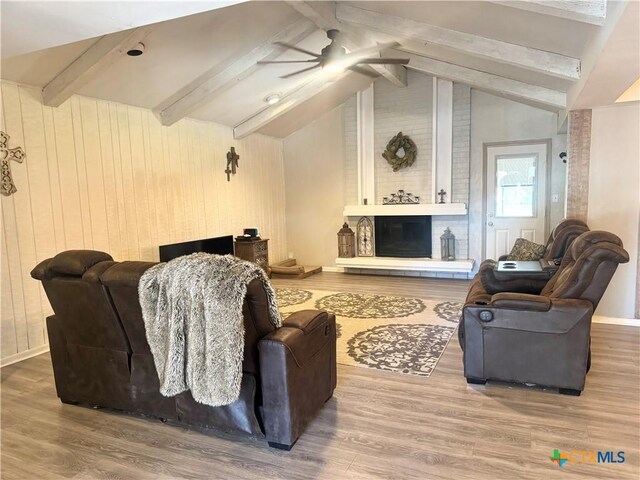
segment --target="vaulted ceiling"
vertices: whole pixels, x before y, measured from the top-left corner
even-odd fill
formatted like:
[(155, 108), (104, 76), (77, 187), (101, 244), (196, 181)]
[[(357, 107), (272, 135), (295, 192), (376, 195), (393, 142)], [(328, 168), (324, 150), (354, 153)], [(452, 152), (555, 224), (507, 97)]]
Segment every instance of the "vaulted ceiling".
[[(617, 83), (610, 94), (621, 93), (638, 78), (637, 29), (638, 6), (636, 2), (589, 0), (578, 2), (525, 1), (412, 1), (334, 2), (271, 1), (235, 2), (98, 2), (86, 12), (79, 5), (68, 18), (51, 18), (58, 28), (41, 29), (48, 15), (45, 2), (26, 2), (19, 8), (2, 3), (2, 78), (43, 88), (44, 102), (56, 107), (73, 93), (153, 109), (165, 126), (186, 117), (217, 122), (234, 127), (237, 138), (257, 131), (282, 138), (338, 105), (355, 92), (366, 88), (374, 79), (354, 72), (338, 75), (320, 69), (287, 79), (278, 78), (297, 69), (298, 65), (257, 65), (258, 60), (307, 60), (304, 54), (279, 48), (275, 41), (289, 42), (318, 53), (328, 42), (325, 31), (335, 27), (343, 33), (344, 46), (350, 51), (388, 41), (399, 42), (397, 49), (383, 52), (381, 56), (401, 56), (411, 59), (407, 67), (546, 109), (562, 113), (577, 96), (575, 90), (585, 88), (587, 75), (606, 70), (597, 62), (618, 22), (626, 25), (624, 39), (618, 34), (615, 53), (627, 63), (615, 67)], [(390, 81), (400, 89), (406, 81), (405, 67), (374, 65), (377, 81)], [(131, 58), (124, 53), (141, 40), (145, 45), (145, 54)], [(100, 22), (98, 5), (107, 3), (112, 14)], [(36, 11), (37, 23), (24, 22), (29, 3)], [(280, 102), (269, 106), (264, 99), (275, 92), (283, 96)], [(30, 51), (41, 45), (54, 47)], [(128, 7), (133, 15), (124, 15)], [(59, 45), (69, 39), (78, 40)]]

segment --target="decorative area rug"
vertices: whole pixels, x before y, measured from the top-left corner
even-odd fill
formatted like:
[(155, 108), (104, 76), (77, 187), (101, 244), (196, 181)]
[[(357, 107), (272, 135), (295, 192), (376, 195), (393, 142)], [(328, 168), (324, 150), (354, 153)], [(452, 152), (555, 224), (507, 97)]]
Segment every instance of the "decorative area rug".
[(337, 321), (337, 359), (338, 363), (426, 377), (431, 375), (458, 325), (462, 304), (457, 302), (446, 302), (407, 297), (323, 291), (292, 288), (276, 288), (278, 306), (284, 319), (295, 311), (307, 309), (321, 309), (335, 314)]

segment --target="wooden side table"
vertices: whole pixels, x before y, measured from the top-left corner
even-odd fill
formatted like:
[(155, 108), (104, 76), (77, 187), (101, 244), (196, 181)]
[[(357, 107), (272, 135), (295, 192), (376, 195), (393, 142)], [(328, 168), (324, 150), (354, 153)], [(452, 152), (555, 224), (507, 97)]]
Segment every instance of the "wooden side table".
[(262, 240), (244, 241), (235, 241), (234, 250), (236, 257), (255, 263), (269, 273), (268, 243), (269, 239), (260, 239)]

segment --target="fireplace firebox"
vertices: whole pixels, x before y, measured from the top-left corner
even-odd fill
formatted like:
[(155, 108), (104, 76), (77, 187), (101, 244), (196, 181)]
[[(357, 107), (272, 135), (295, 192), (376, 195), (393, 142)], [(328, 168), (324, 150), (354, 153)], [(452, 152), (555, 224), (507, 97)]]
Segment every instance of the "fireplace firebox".
[(382, 257), (423, 258), (432, 256), (432, 244), (431, 237), (432, 233), (431, 216), (375, 216), (375, 255)]

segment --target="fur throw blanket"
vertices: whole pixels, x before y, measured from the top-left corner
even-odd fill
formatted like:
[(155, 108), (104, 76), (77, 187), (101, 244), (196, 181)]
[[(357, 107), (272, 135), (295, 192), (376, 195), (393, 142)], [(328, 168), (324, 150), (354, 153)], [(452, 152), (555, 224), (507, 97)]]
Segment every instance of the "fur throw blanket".
[(260, 279), (266, 291), (271, 321), (276, 327), (282, 325), (276, 302), (275, 293), (264, 271), (256, 265), (229, 255), (224, 256), (196, 253), (153, 266), (142, 275), (138, 288), (139, 298), (146, 330), (146, 334), (160, 381), (160, 393), (165, 396), (174, 396), (190, 388), (195, 401), (212, 406), (228, 405), (239, 398), (242, 375), (242, 366), (244, 354), (244, 320), (242, 310), (248, 284), (255, 279)]

